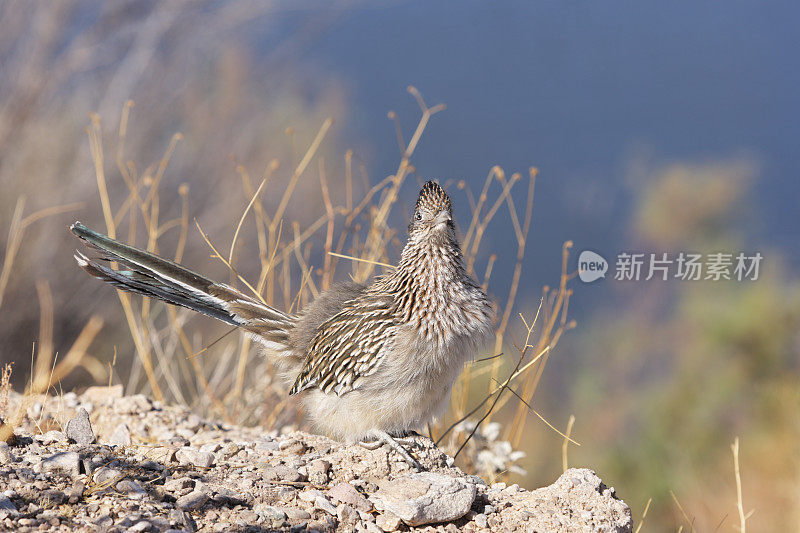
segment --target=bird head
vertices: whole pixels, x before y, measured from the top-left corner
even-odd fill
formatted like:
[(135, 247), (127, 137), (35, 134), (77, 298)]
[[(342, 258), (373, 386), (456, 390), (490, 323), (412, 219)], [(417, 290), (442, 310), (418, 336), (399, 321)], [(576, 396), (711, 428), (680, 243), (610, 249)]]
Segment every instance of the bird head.
[(427, 181), (421, 190), (416, 204), (414, 214), (409, 226), (409, 234), (413, 237), (419, 237), (448, 234), (455, 231), (453, 219), (451, 200), (442, 187), (434, 181)]

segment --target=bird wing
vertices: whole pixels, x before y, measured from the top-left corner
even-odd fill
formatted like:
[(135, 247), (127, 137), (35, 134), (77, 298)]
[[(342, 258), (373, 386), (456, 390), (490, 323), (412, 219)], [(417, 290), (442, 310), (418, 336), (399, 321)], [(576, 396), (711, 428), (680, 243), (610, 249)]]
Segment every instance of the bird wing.
[(359, 379), (374, 373), (394, 339), (397, 320), (394, 302), (391, 298), (367, 295), (350, 302), (339, 312), (321, 325), (311, 343), (305, 363), (289, 394), (294, 394), (310, 388), (316, 387), (326, 393), (334, 393), (340, 396), (357, 388)]

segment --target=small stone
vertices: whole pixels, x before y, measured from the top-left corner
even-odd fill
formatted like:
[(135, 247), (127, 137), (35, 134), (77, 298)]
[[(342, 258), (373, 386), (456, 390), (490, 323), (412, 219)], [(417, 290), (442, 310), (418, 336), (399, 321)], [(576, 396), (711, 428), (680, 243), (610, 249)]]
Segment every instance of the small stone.
[(218, 455), (224, 460), (229, 458), (235, 455), (244, 448), (240, 445), (232, 442), (224, 445), (220, 451)]
[(313, 490), (309, 490), (303, 491), (298, 494), (298, 498), (303, 501), (308, 502), (314, 502), (318, 496), (324, 496), (323, 493), (318, 490)]
[(473, 517), (474, 524), (475, 523), (478, 527), (483, 528), (488, 528), (487, 516), (484, 514), (478, 514)]
[(40, 435), (34, 435), (34, 440), (46, 446), (54, 443), (59, 442), (65, 439), (65, 435), (60, 431), (55, 430), (51, 430), (44, 434)]
[(112, 434), (109, 439), (109, 444), (113, 446), (127, 446), (131, 445), (131, 435), (130, 430), (127, 424), (123, 423), (119, 424)]
[(141, 498), (147, 495), (147, 491), (138, 483), (135, 481), (127, 479), (123, 479), (116, 484), (115, 487), (117, 491), (127, 494), (130, 497)]
[(215, 460), (214, 454), (210, 452), (205, 452), (192, 448), (183, 447), (185, 448), (179, 448), (175, 454), (175, 457), (179, 463), (186, 465), (191, 465), (204, 468), (209, 468), (214, 464)]
[(139, 466), (143, 469), (155, 471), (159, 471), (159, 472), (164, 470), (164, 466), (157, 462), (152, 460), (147, 460), (142, 462)]
[(192, 413), (186, 420), (186, 425), (191, 431), (196, 432), (202, 427), (203, 423), (202, 419), (196, 414)]
[(151, 411), (153, 407), (152, 401), (146, 396), (142, 394), (137, 394), (135, 395), (122, 397), (115, 401), (115, 409), (121, 414), (132, 414), (137, 415)]
[(207, 452), (212, 453), (216, 452), (221, 449), (221, 446), (216, 442), (210, 442), (212, 443), (207, 443), (201, 446), (200, 449), (201, 452)]
[(12, 501), (8, 497), (4, 495), (0, 495), (0, 514), (6, 514), (6, 516), (16, 516), (18, 512), (17, 508)]
[(168, 480), (164, 483), (164, 489), (166, 492), (173, 493), (179, 492), (185, 489), (189, 489), (194, 487), (194, 481), (186, 476), (181, 478), (175, 478)]
[(356, 509), (361, 511), (368, 512), (372, 510), (372, 504), (357, 491), (353, 486), (348, 483), (340, 483), (330, 489), (327, 495), (335, 501), (350, 505)]
[(62, 395), (61, 398), (64, 403), (65, 407), (73, 408), (77, 406), (78, 402), (78, 398), (75, 392), (70, 391)]
[(280, 465), (272, 467), (268, 467), (264, 470), (262, 475), (265, 480), (272, 481), (281, 481), (296, 482), (301, 481), (302, 477), (296, 469), (286, 465)]
[(177, 499), (176, 504), (176, 508), (184, 510), (192, 510), (201, 507), (209, 500), (209, 496), (204, 492), (194, 491)]
[(301, 441), (292, 439), (287, 441), (282, 442), (279, 446), (280, 450), (290, 454), (301, 455), (307, 450), (306, 445)]
[(384, 531), (387, 532), (392, 532), (396, 531), (400, 528), (401, 520), (399, 517), (389, 511), (387, 511), (376, 517), (376, 525)]
[(495, 508), (491, 505), (486, 505), (484, 508), (483, 514), (488, 515), (490, 515), (494, 513), (495, 512)]
[(304, 520), (308, 520), (312, 517), (307, 511), (290, 507), (281, 507), (280, 510), (286, 515), (287, 519), (297, 521)]
[[(59, 505), (67, 499), (66, 495), (62, 491), (53, 489), (48, 489), (50, 490), (45, 490), (40, 493), (40, 497), (42, 502), (47, 502), (52, 505)], [(49, 506), (43, 503), (42, 503), (42, 505)]]
[(354, 508), (344, 504), (340, 504), (336, 509), (336, 514), (337, 518), (341, 524), (352, 526), (359, 522), (360, 517), (359, 517), (358, 513)]
[(94, 472), (93, 477), (94, 482), (99, 485), (114, 484), (123, 477), (123, 473), (119, 470), (108, 467), (101, 467)]
[(99, 528), (104, 530), (109, 529), (113, 524), (113, 518), (107, 513), (102, 515), (98, 518), (92, 522)]
[(311, 483), (318, 485), (323, 485), (327, 484), (329, 480), (328, 471), (331, 465), (328, 461), (321, 459), (317, 459), (310, 463), (307, 468), (308, 478)]
[(11, 452), (9, 447), (6, 442), (0, 442), (0, 464), (9, 464), (17, 461)]
[(70, 488), (67, 493), (69, 503), (74, 504), (81, 500), (85, 491), (85, 487), (84, 483), (80, 481), (76, 481)]
[(213, 499), (215, 502), (230, 506), (245, 505), (248, 503), (248, 497), (245, 495), (223, 487), (216, 489)]
[(259, 503), (253, 506), (253, 511), (260, 516), (270, 519), (275, 520), (283, 520), (286, 518), (286, 514), (282, 510), (277, 507), (261, 503)]
[(77, 412), (76, 416), (67, 423), (65, 433), (69, 440), (81, 445), (87, 445), (95, 442), (95, 436), (91, 426), (88, 413), (84, 408), (80, 408)]
[(152, 527), (151, 521), (143, 520), (136, 523), (127, 529), (127, 533), (142, 533), (150, 530)]
[(451, 521), (462, 517), (469, 511), (476, 495), (476, 486), (458, 478), (431, 472), (418, 472), (399, 477), (395, 480), (379, 483), (380, 489), (369, 497), (377, 509), (390, 511), (398, 516), (407, 524), (413, 526)]
[(176, 448), (172, 447), (165, 446), (161, 446), (152, 449), (147, 452), (147, 456), (156, 461), (161, 462), (169, 462), (173, 460), (175, 456), (176, 452)]
[(42, 472), (61, 472), (73, 476), (77, 476), (80, 472), (80, 455), (76, 452), (68, 451), (66, 452), (59, 452), (48, 457), (42, 460), (40, 464)]
[(314, 499), (314, 504), (315, 508), (323, 511), (334, 516), (337, 516), (337, 509), (330, 501), (330, 500), (323, 495), (319, 495)]
[(365, 529), (367, 533), (383, 533), (383, 530), (373, 522), (366, 522), (365, 525)]

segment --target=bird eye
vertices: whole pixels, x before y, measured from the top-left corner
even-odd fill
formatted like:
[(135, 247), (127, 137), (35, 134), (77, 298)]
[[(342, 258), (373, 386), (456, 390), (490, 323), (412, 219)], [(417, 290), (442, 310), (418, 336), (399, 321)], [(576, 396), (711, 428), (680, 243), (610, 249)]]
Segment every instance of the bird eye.
[(421, 212), (416, 212), (415, 215), (415, 220), (420, 221), (422, 220), (422, 216)]

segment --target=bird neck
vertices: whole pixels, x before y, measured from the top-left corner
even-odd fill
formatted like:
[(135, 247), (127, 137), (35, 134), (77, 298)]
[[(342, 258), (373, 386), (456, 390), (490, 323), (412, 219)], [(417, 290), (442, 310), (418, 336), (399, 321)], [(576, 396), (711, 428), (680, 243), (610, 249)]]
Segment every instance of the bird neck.
[(457, 309), (451, 309), (455, 303), (452, 299), (453, 293), (460, 293), (467, 278), (461, 250), (457, 242), (447, 235), (438, 235), (422, 239), (410, 239), (403, 251), (397, 269), (378, 282), (381, 291), (393, 294), (398, 312), (405, 322), (413, 324), (427, 336), (439, 336), (443, 314), (457, 312)]

